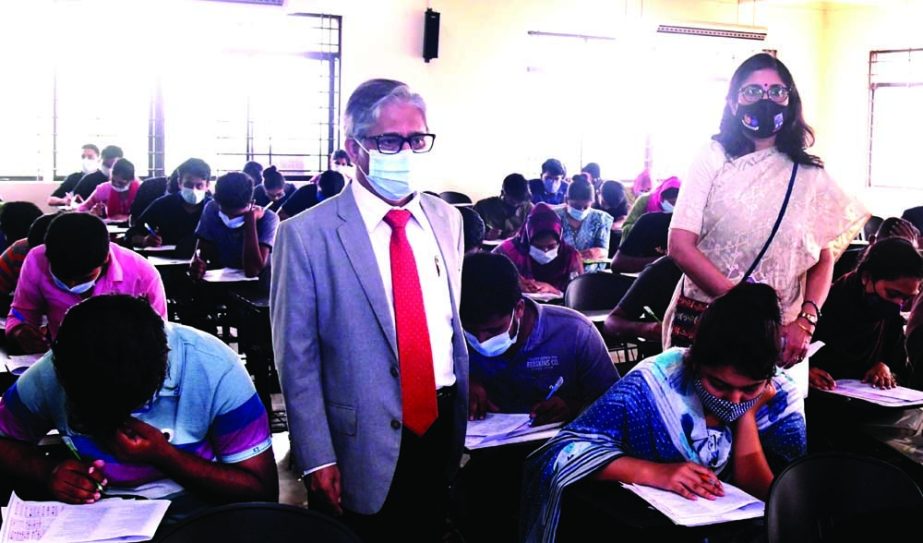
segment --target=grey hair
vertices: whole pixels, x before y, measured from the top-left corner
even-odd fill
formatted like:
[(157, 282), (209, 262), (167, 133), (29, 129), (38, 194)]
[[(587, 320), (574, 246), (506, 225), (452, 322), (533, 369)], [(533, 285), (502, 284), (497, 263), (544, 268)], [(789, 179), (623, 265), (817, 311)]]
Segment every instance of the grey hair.
[(359, 85), (349, 98), (344, 117), (344, 133), (347, 138), (354, 138), (367, 135), (367, 130), (378, 121), (382, 107), (388, 104), (399, 102), (407, 103), (417, 108), (423, 116), (426, 123), (426, 103), (419, 94), (415, 93), (404, 83), (399, 81), (386, 79), (371, 79)]

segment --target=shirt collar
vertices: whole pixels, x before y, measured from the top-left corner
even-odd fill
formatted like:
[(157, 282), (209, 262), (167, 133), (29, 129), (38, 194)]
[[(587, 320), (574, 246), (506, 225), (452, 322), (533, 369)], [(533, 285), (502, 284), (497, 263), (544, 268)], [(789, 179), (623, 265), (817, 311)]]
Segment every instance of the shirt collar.
[(543, 341), (544, 324), (543, 315), (544, 310), (542, 305), (528, 298), (524, 298), (525, 303), (532, 306), (536, 312), (536, 315), (534, 323), (528, 339), (521, 349), (521, 352), (527, 352), (532, 350)]
[(373, 232), (383, 221), (386, 214), (393, 209), (401, 209), (409, 211), (419, 225), (423, 225), (424, 215), (420, 200), (420, 192), (415, 193), (411, 200), (402, 207), (392, 206), (363, 186), (358, 181), (350, 182), (350, 188), (353, 192), (356, 203), (368, 233)]

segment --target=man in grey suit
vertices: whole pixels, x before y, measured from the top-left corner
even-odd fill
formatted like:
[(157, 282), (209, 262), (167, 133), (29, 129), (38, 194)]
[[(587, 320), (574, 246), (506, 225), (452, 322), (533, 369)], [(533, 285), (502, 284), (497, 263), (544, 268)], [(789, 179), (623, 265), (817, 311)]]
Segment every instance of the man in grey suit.
[(294, 458), (309, 490), (309, 503), (339, 514), (367, 541), (439, 541), (444, 530), (448, 483), (459, 463), (466, 428), (468, 364), (465, 342), (458, 313), (463, 242), (461, 215), (452, 207), (418, 190), (414, 163), (418, 154), (431, 150), (435, 136), (428, 132), (425, 102), (402, 82), (379, 79), (360, 84), (348, 101), (344, 122), (346, 149), (357, 169), (356, 180), (337, 195), (281, 224), (272, 256), (271, 314), (274, 350), (286, 404)]

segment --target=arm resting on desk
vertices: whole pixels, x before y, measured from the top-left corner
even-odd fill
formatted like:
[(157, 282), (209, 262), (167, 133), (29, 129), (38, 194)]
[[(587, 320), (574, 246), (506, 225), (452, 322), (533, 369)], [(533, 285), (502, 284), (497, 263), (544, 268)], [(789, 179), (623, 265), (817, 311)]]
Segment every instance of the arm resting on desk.
[(607, 337), (618, 338), (643, 338), (652, 341), (660, 341), (662, 333), (662, 324), (655, 321), (651, 322), (647, 321), (633, 320), (628, 317), (627, 313), (618, 306), (611, 311), (604, 324), (604, 333)]
[(688, 499), (693, 499), (697, 496), (713, 499), (724, 494), (721, 485), (716, 474), (706, 467), (691, 462), (669, 463), (657, 463), (627, 456), (622, 456), (611, 462), (602, 469), (594, 474), (593, 479), (604, 481), (615, 481), (624, 483), (645, 485), (675, 492)]

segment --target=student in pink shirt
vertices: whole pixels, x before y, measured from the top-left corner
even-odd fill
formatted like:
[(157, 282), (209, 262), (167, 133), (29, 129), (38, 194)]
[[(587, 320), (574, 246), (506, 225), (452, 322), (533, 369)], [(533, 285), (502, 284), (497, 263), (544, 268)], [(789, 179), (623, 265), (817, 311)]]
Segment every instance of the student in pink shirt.
[(88, 212), (100, 217), (116, 220), (128, 220), (131, 210), (131, 206), (135, 199), (141, 183), (135, 177), (135, 168), (131, 162), (124, 158), (118, 160), (112, 168), (110, 182), (98, 185), (88, 199), (77, 207), (77, 211)]
[[(44, 244), (31, 249), (23, 264), (20, 278), (6, 323), (6, 336), (16, 343), (27, 353), (43, 352), (49, 348), (49, 340), (54, 338), (66, 311), (72, 306), (89, 297), (110, 294), (126, 294), (145, 298), (157, 313), (166, 320), (166, 299), (163, 285), (159, 274), (154, 267), (138, 254), (109, 242), (109, 235), (105, 225), (100, 219), (90, 214), (66, 213), (55, 218), (49, 226)], [(47, 333), (42, 327), (42, 316), (47, 316)]]

